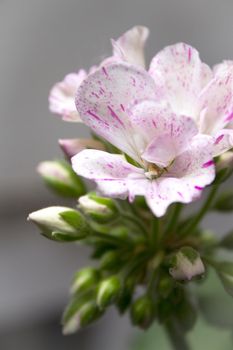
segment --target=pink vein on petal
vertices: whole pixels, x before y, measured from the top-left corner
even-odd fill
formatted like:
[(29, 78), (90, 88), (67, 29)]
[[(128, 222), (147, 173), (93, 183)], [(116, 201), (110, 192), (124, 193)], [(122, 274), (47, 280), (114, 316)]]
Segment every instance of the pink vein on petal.
[(203, 189), (203, 187), (199, 186), (194, 186), (194, 188), (200, 191), (204, 190)]
[(209, 160), (209, 161), (203, 164), (202, 167), (202, 168), (206, 168), (211, 166), (214, 165), (214, 161), (213, 160)]
[(229, 122), (233, 120), (233, 111), (232, 113), (228, 115), (224, 121), (227, 122)]
[(215, 141), (214, 144), (216, 145), (220, 143), (220, 142), (224, 137), (223, 133), (222, 135), (219, 135)]
[(107, 106), (107, 107), (110, 112), (112, 117), (118, 121), (123, 127), (124, 125), (124, 124), (118, 116), (110, 106)]

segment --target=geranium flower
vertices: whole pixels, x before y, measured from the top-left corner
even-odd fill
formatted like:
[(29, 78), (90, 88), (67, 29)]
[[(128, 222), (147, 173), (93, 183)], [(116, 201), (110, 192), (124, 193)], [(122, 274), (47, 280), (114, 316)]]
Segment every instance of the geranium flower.
[(190, 46), (183, 43), (180, 43), (175, 45), (167, 47), (156, 55), (152, 61), (150, 66), (149, 73), (154, 79), (159, 98), (164, 99), (170, 104), (175, 113), (188, 115), (194, 119), (198, 127), (200, 133), (213, 135), (215, 139), (214, 155), (218, 155), (233, 147), (233, 132), (232, 128), (233, 112), (233, 61), (226, 61), (216, 66), (212, 70), (200, 60), (197, 50)]
[[(64, 80), (55, 84), (50, 93), (49, 98), (49, 108), (51, 112), (57, 114), (62, 117), (63, 120), (73, 122), (82, 122), (75, 106), (75, 94), (78, 88), (86, 77), (97, 69), (97, 66), (92, 66), (88, 72), (82, 69), (76, 73), (71, 73), (65, 76)], [(124, 33), (118, 40), (112, 40), (113, 51), (113, 55), (105, 59), (99, 66), (106, 65), (116, 62), (125, 61), (137, 65), (145, 66), (144, 53), (144, 46), (149, 34), (149, 29), (142, 26), (137, 26)]]
[[(137, 195), (145, 196), (146, 201), (155, 215), (160, 216), (164, 214), (168, 206), (173, 202), (189, 203), (200, 195), (202, 189), (213, 181), (215, 173), (212, 157), (213, 149), (213, 140), (211, 136), (198, 134), (198, 129), (193, 119), (184, 115), (174, 113), (169, 105), (158, 101), (158, 91), (155, 80), (142, 68), (123, 63), (102, 67), (90, 76), (83, 82), (78, 90), (76, 101), (77, 109), (84, 123), (91, 127), (94, 132), (107, 140), (123, 152), (127, 157), (96, 150), (84, 150), (72, 158), (73, 169), (80, 175), (95, 181), (101, 193), (106, 196), (132, 200)], [(126, 161), (129, 156), (131, 161)]]

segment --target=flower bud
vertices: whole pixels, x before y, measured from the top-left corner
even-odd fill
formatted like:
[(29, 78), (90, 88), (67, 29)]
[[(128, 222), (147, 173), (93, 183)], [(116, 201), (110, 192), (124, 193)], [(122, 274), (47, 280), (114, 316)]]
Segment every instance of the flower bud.
[(95, 302), (96, 301), (87, 301), (82, 304), (82, 300), (78, 300), (77, 302), (70, 305), (66, 313), (63, 321), (64, 325), (63, 330), (63, 334), (66, 335), (72, 334), (74, 333), (81, 328), (84, 327), (88, 326), (88, 325), (96, 320), (101, 316), (103, 312), (99, 309)]
[(44, 161), (39, 164), (37, 169), (39, 173), (49, 188), (59, 195), (66, 197), (77, 198), (85, 193), (85, 187), (81, 179), (76, 174), (72, 169), (72, 168), (67, 162), (63, 161)]
[(119, 254), (119, 253), (114, 250), (115, 251), (108, 251), (101, 257), (100, 266), (101, 269), (104, 270), (110, 271), (120, 267), (119, 266), (121, 261)]
[(46, 208), (33, 212), (28, 216), (28, 220), (34, 223), (42, 230), (42, 234), (48, 238), (57, 241), (73, 241), (81, 239), (87, 236), (89, 232), (89, 227), (85, 219), (82, 214), (77, 211), (67, 207), (54, 206)]
[(160, 280), (159, 279), (158, 288), (158, 292), (163, 298), (167, 298), (172, 291), (173, 291), (174, 285), (174, 281), (171, 277), (166, 275), (167, 276), (162, 276)]
[(100, 222), (106, 222), (113, 219), (117, 216), (118, 211), (116, 206), (113, 200), (109, 198), (100, 197), (93, 193), (90, 193), (86, 195), (79, 198), (79, 206), (83, 211), (85, 213), (90, 216), (93, 220)]
[(59, 142), (59, 144), (62, 150), (67, 157), (69, 159), (81, 151), (88, 148), (100, 150), (105, 150), (104, 144), (100, 142), (101, 141), (90, 139), (60, 139)]
[(170, 262), (171, 266), (169, 270), (169, 272), (174, 279), (177, 280), (190, 280), (194, 277), (200, 275), (202, 275), (205, 271), (205, 269), (202, 261), (198, 252), (193, 249), (194, 248), (188, 247), (183, 247), (174, 255)]
[(100, 283), (97, 293), (97, 304), (100, 308), (104, 308), (108, 306), (114, 302), (118, 297), (120, 295), (121, 289), (121, 282), (118, 276), (111, 276)]
[(98, 283), (100, 276), (100, 274), (98, 270), (94, 268), (88, 267), (86, 268), (84, 268), (76, 273), (74, 277), (70, 292), (73, 294), (86, 290), (93, 286), (94, 286)]
[(154, 304), (152, 300), (149, 296), (145, 295), (144, 295), (135, 300), (131, 306), (130, 312), (131, 318), (133, 324), (138, 326), (143, 329), (147, 329), (151, 324), (153, 321), (155, 317), (155, 308)]

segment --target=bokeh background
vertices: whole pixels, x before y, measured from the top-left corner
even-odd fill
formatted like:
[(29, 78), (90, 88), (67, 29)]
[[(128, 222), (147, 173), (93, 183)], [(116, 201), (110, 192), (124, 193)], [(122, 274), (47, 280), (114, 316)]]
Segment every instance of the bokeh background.
[[(105, 318), (96, 325), (71, 337), (62, 337), (59, 321), (61, 313), (67, 300), (68, 288), (72, 276), (76, 269), (84, 265), (87, 260), (88, 253), (84, 248), (73, 245), (59, 245), (46, 240), (39, 235), (35, 227), (26, 222), (28, 212), (47, 206), (61, 203), (58, 199), (47, 191), (35, 171), (38, 161), (60, 157), (61, 153), (57, 144), (57, 139), (88, 135), (85, 126), (64, 123), (57, 117), (49, 114), (47, 99), (50, 88), (66, 74), (82, 67), (86, 68), (97, 63), (111, 52), (109, 38), (116, 38), (125, 31), (136, 24), (146, 25), (150, 28), (151, 34), (147, 47), (148, 62), (156, 52), (165, 46), (179, 41), (183, 41), (193, 45), (201, 52), (202, 59), (212, 65), (225, 59), (233, 59), (233, 20), (233, 0), (227, 0), (62, 0), (0, 0), (0, 350), (7, 350), (48, 350), (66, 350), (73, 349), (88, 350), (97, 349), (126, 350), (131, 349), (132, 339), (139, 334), (130, 328), (127, 317), (119, 318), (114, 310), (110, 311)], [(213, 217), (207, 219), (205, 224), (214, 228), (219, 233), (224, 232), (233, 225), (232, 216)], [(158, 335), (153, 339), (156, 329), (149, 332), (152, 340), (134, 341), (143, 350), (151, 349), (170, 350), (168, 343), (161, 344)], [(212, 350), (227, 350), (233, 348), (222, 340), (211, 347)], [(207, 330), (198, 333), (207, 342), (212, 333)], [(195, 350), (209, 347), (200, 345)]]

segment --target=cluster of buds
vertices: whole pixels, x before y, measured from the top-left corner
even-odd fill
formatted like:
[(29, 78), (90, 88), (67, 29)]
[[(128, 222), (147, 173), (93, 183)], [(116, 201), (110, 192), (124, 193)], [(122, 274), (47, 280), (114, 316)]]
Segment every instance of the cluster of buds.
[[(171, 227), (169, 222), (177, 211), (177, 204), (170, 210), (169, 217), (162, 220), (154, 217), (149, 210), (142, 198), (138, 197), (134, 206), (137, 215), (131, 213), (130, 204), (123, 208), (122, 202), (101, 196), (92, 191), (82, 196), (84, 187), (78, 176), (73, 173), (69, 163), (57, 162), (43, 162), (39, 167), (39, 172), (45, 180), (49, 178), (49, 186), (57, 193), (67, 196), (66, 186), (76, 191), (79, 187), (80, 193), (76, 208), (55, 206), (39, 210), (30, 214), (28, 219), (37, 225), (43, 235), (51, 240), (59, 242), (73, 242), (81, 241), (89, 246), (92, 250), (92, 256), (98, 263), (96, 267), (86, 267), (78, 271), (75, 275), (70, 289), (71, 299), (63, 315), (63, 334), (69, 334), (75, 332), (80, 328), (88, 325), (101, 317), (110, 305), (115, 304), (121, 314), (128, 310), (132, 324), (146, 330), (156, 319), (160, 322), (166, 324), (175, 315), (176, 319), (189, 331), (196, 319), (196, 310), (186, 286), (191, 281), (199, 281), (206, 273), (206, 267), (209, 265), (215, 268), (227, 291), (233, 294), (233, 268), (231, 263), (214, 263), (210, 258), (218, 247), (233, 248), (233, 237), (231, 232), (218, 242), (213, 234), (209, 234), (197, 227), (190, 232), (196, 232), (195, 237), (185, 230), (190, 223), (195, 221), (195, 216), (187, 219), (182, 219)], [(231, 193), (219, 195), (212, 203), (210, 210), (227, 211), (233, 210)], [(226, 168), (229, 173), (229, 166), (225, 166), (226, 159), (219, 171)], [(192, 321), (189, 328), (186, 324), (192, 314)], [(164, 227), (162, 229), (159, 220)]]

